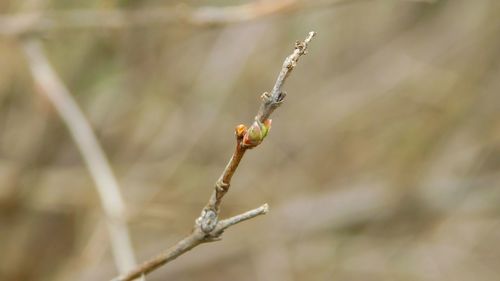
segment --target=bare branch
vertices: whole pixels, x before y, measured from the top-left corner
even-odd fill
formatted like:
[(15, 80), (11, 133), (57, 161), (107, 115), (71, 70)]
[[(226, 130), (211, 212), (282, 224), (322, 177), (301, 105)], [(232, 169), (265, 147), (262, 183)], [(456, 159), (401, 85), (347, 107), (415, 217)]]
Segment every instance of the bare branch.
[(284, 96), (281, 92), (284, 82), (296, 65), (300, 56), (306, 54), (308, 45), (316, 33), (311, 31), (308, 36), (304, 41), (296, 43), (293, 53), (285, 59), (281, 70), (272, 92), (277, 94), (263, 94), (261, 106), (253, 124), (248, 129), (243, 125), (238, 125), (235, 130), (236, 140), (236, 148), (230, 160), (215, 185), (214, 190), (207, 204), (203, 209), (200, 216), (196, 220), (192, 233), (172, 247), (154, 258), (144, 263), (128, 273), (117, 277), (111, 281), (129, 281), (144, 275), (171, 261), (200, 244), (220, 240), (224, 230), (235, 224), (242, 222), (267, 213), (269, 209), (267, 203), (255, 209), (239, 215), (223, 220), (218, 221), (220, 206), (222, 199), (229, 189), (231, 179), (246, 151), (259, 145), (266, 136), (270, 128), (271, 119), (268, 119), (274, 109), (278, 107), (283, 101)]
[(230, 218), (226, 219), (220, 221), (217, 226), (216, 231), (223, 231), (226, 229), (231, 226), (239, 223), (253, 218), (257, 216), (266, 214), (269, 212), (269, 208), (268, 204), (265, 204), (257, 208), (246, 212), (242, 214), (237, 215)]
[(45, 54), (41, 43), (36, 39), (22, 41), (22, 45), (28, 64), (37, 87), (41, 92), (51, 102), (66, 125), (79, 150), (96, 186), (106, 218), (114, 258), (118, 269), (121, 273), (134, 267), (136, 263), (128, 228), (124, 219), (125, 205), (119, 186), (108, 161), (90, 125), (69, 91), (52, 67)]
[(315, 32), (310, 32), (307, 38), (302, 42), (296, 42), (295, 50), (291, 55), (286, 58), (284, 62), (281, 70), (274, 86), (271, 93), (272, 94), (264, 93), (262, 97), (263, 101), (261, 107), (258, 114), (256, 118), (261, 122), (265, 122), (274, 110), (281, 105), (286, 95), (282, 88), (286, 80), (295, 67), (300, 57), (301, 56), (307, 54), (307, 48), (309, 43), (315, 35)]
[(198, 228), (195, 228), (192, 233), (164, 252), (138, 266), (138, 267), (124, 275), (116, 277), (111, 281), (127, 281), (134, 280), (151, 272), (165, 264), (171, 261), (202, 243), (206, 242), (204, 238), (205, 234)]
[(111, 281), (127, 281), (136, 279), (149, 273), (189, 251), (200, 244), (209, 242), (218, 241), (224, 230), (231, 226), (241, 222), (267, 213), (269, 209), (267, 204), (247, 212), (219, 222), (213, 233), (207, 234), (197, 227), (195, 227), (192, 233), (167, 250), (148, 261), (142, 264), (132, 271), (122, 276), (117, 277)]

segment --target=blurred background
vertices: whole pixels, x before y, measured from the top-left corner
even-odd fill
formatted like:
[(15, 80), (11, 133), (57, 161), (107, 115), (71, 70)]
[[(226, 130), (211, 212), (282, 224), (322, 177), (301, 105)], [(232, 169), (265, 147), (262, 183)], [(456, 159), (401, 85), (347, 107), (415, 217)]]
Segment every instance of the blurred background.
[(311, 29), (319, 33), (284, 87), (288, 94), (285, 104), (273, 114), (273, 129), (262, 145), (246, 154), (222, 206), (222, 217), (229, 217), (269, 202), (272, 212), (229, 229), (221, 242), (202, 245), (148, 276), (146, 280), (256, 280), (260, 281), (347, 280), (498, 280), (500, 254), (500, 2), (496, 0), (468, 0), (222, 1), (118, 0), (114, 1), (6, 0), (0, 1), (0, 271), (0, 281), (51, 280), (109, 280), (136, 260), (144, 261), (188, 234), (234, 148), (233, 126), (251, 122), (258, 108), (260, 93), (271, 90), (285, 57), (292, 52), (295, 40), (302, 40)]

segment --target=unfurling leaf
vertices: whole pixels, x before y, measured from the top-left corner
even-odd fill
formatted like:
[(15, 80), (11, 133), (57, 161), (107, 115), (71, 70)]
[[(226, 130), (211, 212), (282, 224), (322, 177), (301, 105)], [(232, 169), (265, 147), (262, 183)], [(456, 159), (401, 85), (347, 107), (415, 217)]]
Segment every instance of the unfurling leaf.
[(266, 119), (263, 123), (258, 120), (255, 120), (251, 126), (248, 129), (242, 140), (242, 145), (247, 147), (252, 148), (260, 144), (263, 140), (268, 134), (271, 127), (272, 120), (270, 119)]

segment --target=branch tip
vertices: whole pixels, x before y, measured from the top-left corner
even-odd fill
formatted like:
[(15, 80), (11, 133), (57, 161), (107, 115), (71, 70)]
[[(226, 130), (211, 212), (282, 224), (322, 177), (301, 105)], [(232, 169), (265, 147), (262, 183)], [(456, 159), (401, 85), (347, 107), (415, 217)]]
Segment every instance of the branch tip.
[(268, 213), (270, 209), (268, 204), (266, 203), (259, 208), (262, 208), (262, 214), (266, 214)]
[(314, 31), (310, 31), (309, 34), (310, 35), (306, 38), (305, 42), (308, 43), (311, 41), (314, 36), (316, 36), (317, 33)]

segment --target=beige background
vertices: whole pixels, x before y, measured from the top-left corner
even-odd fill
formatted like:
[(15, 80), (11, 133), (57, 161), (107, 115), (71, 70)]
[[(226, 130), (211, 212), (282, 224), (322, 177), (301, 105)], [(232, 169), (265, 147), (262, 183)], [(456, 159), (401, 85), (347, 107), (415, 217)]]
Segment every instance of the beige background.
[[(228, 280), (289, 281), (312, 280), (406, 280), (498, 280), (500, 251), (500, 172), (500, 2), (496, 0), (385, 1), (367, 0), (336, 5), (319, 0), (247, 21), (212, 26), (186, 24), (178, 21), (140, 26), (66, 26), (67, 21), (32, 36), (41, 38), (48, 58), (93, 127), (123, 190), (134, 249), (139, 260), (144, 260), (172, 244), (189, 232), (233, 149), (233, 129), (236, 124), (250, 122), (258, 107), (260, 94), (271, 89), (284, 58), (291, 52), (295, 40), (303, 39), (310, 29), (318, 32), (307, 56), (303, 57), (284, 88), (289, 92), (285, 103), (273, 116), (273, 128), (263, 144), (246, 155), (223, 205), (223, 216), (230, 216), (269, 202), (271, 213), (227, 230), (221, 242), (203, 245), (149, 276), (147, 280)], [(0, 280), (18, 281), (41, 280), (108, 280), (117, 273), (111, 253), (107, 229), (94, 184), (64, 123), (45, 96), (37, 92), (18, 38), (1, 32), (6, 23), (0, 26), (0, 260)], [(0, 6), (3, 21), (10, 16), (40, 11), (118, 10), (169, 7), (175, 8), (238, 5), (252, 1), (196, 1), (177, 7), (177, 1), (26, 1), (2, 0)]]

